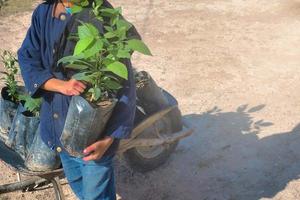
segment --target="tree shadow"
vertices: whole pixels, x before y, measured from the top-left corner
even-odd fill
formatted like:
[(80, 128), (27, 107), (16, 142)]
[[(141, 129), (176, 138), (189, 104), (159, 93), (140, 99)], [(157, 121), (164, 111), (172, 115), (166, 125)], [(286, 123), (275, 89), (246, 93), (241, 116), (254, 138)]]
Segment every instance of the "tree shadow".
[(142, 199), (147, 200), (157, 199), (172, 200), (190, 200), (195, 199), (200, 200), (215, 199), (219, 200), (230, 199), (256, 200), (262, 198), (271, 198), (284, 189), (289, 182), (299, 177), (300, 171), (300, 125), (298, 125), (290, 132), (275, 133), (266, 137), (259, 137), (260, 132), (265, 128), (272, 126), (273, 123), (263, 120), (255, 120), (251, 115), (264, 109), (265, 105), (259, 105), (251, 108), (247, 105), (242, 105), (232, 112), (226, 112), (216, 107), (202, 114), (191, 114), (183, 117), (197, 129), (191, 137), (181, 141), (177, 149), (166, 164), (156, 170), (146, 174), (137, 173), (127, 168), (117, 167), (117, 175), (119, 180), (118, 187), (118, 192), (123, 200), (129, 199), (134, 200)]

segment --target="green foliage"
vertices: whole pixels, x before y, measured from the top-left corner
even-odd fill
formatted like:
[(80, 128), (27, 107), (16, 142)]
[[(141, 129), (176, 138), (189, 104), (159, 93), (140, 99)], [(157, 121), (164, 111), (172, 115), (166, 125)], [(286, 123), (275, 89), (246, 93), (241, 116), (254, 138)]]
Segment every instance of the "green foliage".
[(27, 111), (29, 111), (36, 116), (38, 116), (40, 108), (41, 102), (41, 98), (33, 98), (28, 94), (21, 94), (19, 90), (18, 89), (18, 85), (15, 77), (18, 72), (18, 61), (14, 55), (9, 51), (4, 51), (2, 55), (1, 54), (2, 61), (4, 65), (5, 71), (0, 72), (6, 76), (1, 80), (5, 80), (5, 84), (8, 89), (8, 94), (13, 102), (19, 103), (20, 101), (24, 101), (24, 106)]
[(16, 73), (17, 75), (18, 69), (18, 62), (17, 60), (12, 53), (8, 51), (4, 51), (1, 56), (1, 60), (4, 65), (5, 71), (2, 71), (0, 72), (6, 76), (0, 79), (5, 81), (5, 85), (8, 89), (8, 94), (11, 99), (13, 102), (17, 102), (19, 101), (18, 97), (18, 93), (17, 88), (18, 90), (17, 82), (15, 78)]
[(132, 40), (127, 41), (127, 43), (130, 49), (131, 48), (133, 50), (137, 51), (146, 55), (152, 55), (150, 51), (146, 45), (141, 41), (136, 39), (132, 39)]
[(26, 94), (20, 94), (19, 96), (19, 100), (25, 102), (24, 104), (24, 108), (28, 111), (29, 111), (35, 116), (39, 116), (40, 107), (42, 102), (42, 99), (40, 98), (32, 98), (30, 95)]
[[(62, 64), (66, 68), (76, 70), (76, 74), (71, 78), (87, 82), (88, 86), (84, 94), (86, 98), (93, 102), (97, 102), (108, 99), (115, 96), (118, 90), (122, 88), (122, 82), (128, 79), (128, 73), (126, 65), (123, 63), (124, 59), (130, 59), (133, 52), (136, 51), (146, 55), (152, 55), (148, 47), (140, 40), (128, 38), (128, 32), (133, 27), (133, 25), (121, 18), (121, 8), (108, 8), (103, 5), (103, 0), (93, 0), (92, 11), (91, 11), (95, 18), (102, 22), (105, 30), (104, 33), (100, 33), (98, 29), (92, 24), (79, 21), (81, 23), (76, 33), (72, 33), (70, 39), (77, 39), (73, 55), (65, 57), (59, 60), (57, 64)], [(81, 11), (88, 5), (86, 1), (75, 0), (71, 1), (75, 4), (72, 8), (72, 13), (75, 14)]]

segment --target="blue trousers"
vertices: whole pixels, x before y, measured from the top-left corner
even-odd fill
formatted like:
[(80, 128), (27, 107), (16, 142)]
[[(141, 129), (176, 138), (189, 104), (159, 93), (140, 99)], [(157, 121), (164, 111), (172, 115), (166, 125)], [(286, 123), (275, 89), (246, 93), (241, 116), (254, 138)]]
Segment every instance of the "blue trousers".
[(116, 194), (115, 189), (114, 176), (113, 159), (114, 155), (105, 156), (100, 159), (96, 161), (84, 161), (80, 158), (70, 156), (67, 152), (63, 151), (59, 153), (62, 163), (65, 174), (70, 186), (77, 197), (81, 200), (116, 200)]

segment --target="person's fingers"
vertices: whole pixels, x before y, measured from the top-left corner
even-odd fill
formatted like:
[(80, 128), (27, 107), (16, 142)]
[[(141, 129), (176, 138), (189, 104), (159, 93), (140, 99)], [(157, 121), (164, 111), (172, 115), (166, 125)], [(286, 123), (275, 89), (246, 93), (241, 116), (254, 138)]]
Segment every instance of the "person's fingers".
[(85, 148), (83, 152), (84, 154), (88, 154), (94, 151), (95, 151), (96, 147), (96, 145), (94, 144), (91, 145)]
[(86, 85), (80, 81), (78, 81), (74, 82), (77, 83), (75, 85), (80, 87), (84, 89), (86, 89)]
[(72, 90), (72, 95), (76, 95), (74, 96), (79, 95), (80, 95), (80, 92), (76, 90)]
[(104, 152), (100, 151), (98, 152), (94, 152), (87, 156), (83, 157), (83, 160), (86, 161), (97, 160), (101, 158), (104, 154)]
[(74, 86), (74, 90), (75, 90), (81, 93), (85, 91), (84, 90), (82, 87), (78, 86)]
[(84, 157), (83, 158), (84, 161), (89, 161), (98, 159), (96, 158), (98, 157), (94, 154), (91, 154), (91, 155)]
[(85, 89), (86, 87), (86, 85), (81, 81), (74, 79), (70, 79), (71, 86), (72, 85), (74, 85), (79, 86)]
[(64, 92), (64, 94), (70, 96), (74, 95), (73, 92), (74, 91), (70, 89), (66, 89)]

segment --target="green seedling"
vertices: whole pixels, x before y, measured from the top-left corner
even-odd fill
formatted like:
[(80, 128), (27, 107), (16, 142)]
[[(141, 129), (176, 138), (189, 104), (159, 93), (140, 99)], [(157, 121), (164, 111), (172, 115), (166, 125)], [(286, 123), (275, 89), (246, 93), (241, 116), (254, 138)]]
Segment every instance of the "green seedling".
[[(141, 40), (128, 38), (128, 31), (132, 28), (132, 24), (121, 18), (121, 8), (110, 8), (104, 7), (102, 0), (94, 0), (93, 5), (92, 12), (97, 20), (101, 21), (104, 26), (104, 33), (100, 33), (98, 29), (93, 24), (80, 21), (80, 25), (76, 33), (73, 33), (69, 39), (76, 40), (76, 44), (73, 55), (64, 57), (58, 61), (58, 65), (61, 64), (66, 68), (74, 70), (77, 72), (72, 78), (86, 82), (88, 86), (86, 90), (83, 94), (86, 99), (93, 103), (98, 103), (116, 97), (117, 91), (123, 87), (122, 85), (123, 81), (128, 79), (128, 71), (124, 61), (126, 59), (130, 59), (133, 52), (136, 51), (146, 55), (152, 55), (149, 49)], [(73, 14), (81, 12), (84, 7), (88, 5), (85, 1), (74, 1), (75, 4), (72, 9)]]

